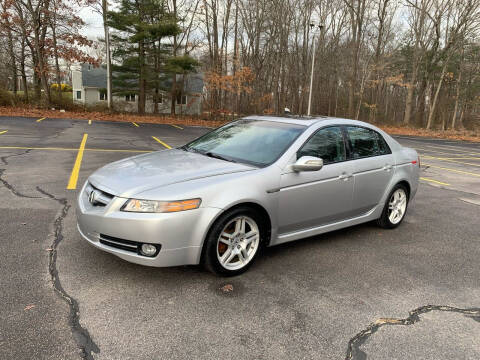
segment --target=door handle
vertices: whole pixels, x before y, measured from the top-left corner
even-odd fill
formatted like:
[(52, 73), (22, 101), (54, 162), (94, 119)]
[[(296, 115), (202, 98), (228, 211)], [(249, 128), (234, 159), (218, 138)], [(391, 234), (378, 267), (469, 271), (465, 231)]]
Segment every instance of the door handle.
[(346, 181), (350, 178), (354, 176), (352, 174), (348, 174), (344, 173), (340, 175), (339, 174), (339, 179), (342, 180)]
[(386, 164), (382, 169), (386, 171), (388, 171), (392, 169), (392, 165), (388, 164)]

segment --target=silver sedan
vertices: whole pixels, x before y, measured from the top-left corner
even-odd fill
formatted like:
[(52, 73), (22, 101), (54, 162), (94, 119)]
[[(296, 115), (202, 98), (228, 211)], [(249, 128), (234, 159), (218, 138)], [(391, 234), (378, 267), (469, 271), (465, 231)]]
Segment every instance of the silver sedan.
[(385, 132), (364, 122), (328, 117), (302, 119), (277, 117), (254, 116), (241, 119), (214, 130), (182, 147), (128, 158), (104, 166), (90, 176), (79, 194), (77, 211), (78, 229), (83, 238), (96, 247), (131, 262), (151, 266), (171, 266), (201, 263), (216, 274), (235, 275), (246, 270), (263, 248), (374, 220), (383, 228), (393, 228), (402, 223), (409, 203), (417, 192), (420, 164), (416, 151), (402, 146)]

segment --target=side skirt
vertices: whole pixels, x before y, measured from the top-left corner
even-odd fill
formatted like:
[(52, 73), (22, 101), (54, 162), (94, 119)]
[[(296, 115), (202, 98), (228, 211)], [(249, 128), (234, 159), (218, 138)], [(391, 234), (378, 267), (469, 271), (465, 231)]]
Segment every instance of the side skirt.
[(316, 227), (278, 235), (275, 241), (271, 241), (270, 246), (276, 245), (292, 241), (317, 235), (344, 228), (374, 220), (380, 217), (383, 209), (379, 204), (366, 213), (357, 217), (340, 221), (334, 223), (323, 225)]

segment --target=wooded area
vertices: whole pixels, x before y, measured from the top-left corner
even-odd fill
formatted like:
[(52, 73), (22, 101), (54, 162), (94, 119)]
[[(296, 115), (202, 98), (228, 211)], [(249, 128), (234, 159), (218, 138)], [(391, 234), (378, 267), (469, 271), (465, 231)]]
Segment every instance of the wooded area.
[[(130, 85), (141, 99), (157, 96), (160, 90), (169, 90), (173, 109), (179, 87), (175, 75), (195, 71), (204, 73), (206, 87), (204, 111), (211, 113), (235, 113), (240, 114), (263, 113), (282, 114), (287, 107), (292, 114), (306, 114), (307, 108), (314, 41), (316, 58), (312, 91), (312, 114), (354, 118), (382, 124), (415, 126), (428, 129), (480, 128), (479, 112), (480, 90), (480, 44), (477, 39), (480, 26), (480, 0), (167, 0), (115, 0), (109, 3), (97, 0), (1, 0), (0, 36), (0, 86), (27, 102), (44, 94), (47, 104), (53, 101), (51, 84), (68, 80), (69, 67), (76, 62), (89, 62), (97, 65), (105, 62), (105, 35), (98, 39), (88, 39), (81, 35), (84, 22), (75, 13), (79, 7), (91, 6), (104, 15), (105, 24), (109, 25), (113, 68), (123, 76), (114, 80), (113, 90), (119, 92), (129, 90)], [(170, 89), (161, 88), (162, 79), (170, 76), (173, 80)]]

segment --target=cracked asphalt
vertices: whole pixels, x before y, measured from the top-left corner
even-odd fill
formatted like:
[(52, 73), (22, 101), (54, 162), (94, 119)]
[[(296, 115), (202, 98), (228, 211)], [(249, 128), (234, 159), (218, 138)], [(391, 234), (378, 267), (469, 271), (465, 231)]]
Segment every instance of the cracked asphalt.
[(91, 172), (102, 165), (140, 152), (165, 149), (153, 136), (172, 147), (181, 145), (209, 130), (191, 127), (180, 129), (167, 125), (119, 123), (73, 120), (0, 117), (0, 146), (0, 302), (0, 359), (7, 359), (326, 359), (480, 359), (480, 144), (413, 137), (397, 137), (400, 142), (420, 151), (422, 164), (422, 180), (416, 197), (410, 205), (405, 221), (399, 228), (389, 231), (367, 224), (267, 249), (247, 273), (235, 278), (219, 278), (197, 267), (149, 268), (128, 263), (92, 247), (80, 238), (75, 225), (76, 190), (66, 190), (83, 134), (89, 133), (77, 184), (78, 190)]

